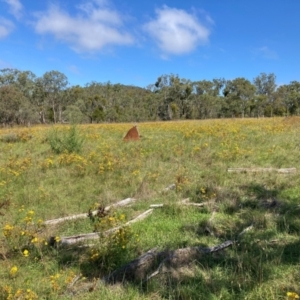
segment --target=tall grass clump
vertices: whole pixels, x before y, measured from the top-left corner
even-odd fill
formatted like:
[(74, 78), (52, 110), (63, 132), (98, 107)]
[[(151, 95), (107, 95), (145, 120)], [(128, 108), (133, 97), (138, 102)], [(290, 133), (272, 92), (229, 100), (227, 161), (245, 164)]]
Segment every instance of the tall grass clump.
[(60, 132), (57, 128), (53, 128), (49, 133), (47, 137), (47, 139), (53, 152), (57, 153), (55, 154), (60, 154), (64, 152), (73, 153), (77, 153), (81, 152), (84, 140), (84, 139), (80, 134), (78, 129), (76, 125), (72, 125), (66, 132)]

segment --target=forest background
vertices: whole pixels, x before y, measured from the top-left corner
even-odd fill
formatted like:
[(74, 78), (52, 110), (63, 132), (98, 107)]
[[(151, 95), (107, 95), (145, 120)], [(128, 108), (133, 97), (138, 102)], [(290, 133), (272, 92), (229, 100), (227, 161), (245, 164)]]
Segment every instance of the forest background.
[(16, 124), (21, 125), (55, 123), (89, 123), (112, 122), (134, 122), (183, 119), (198, 119), (252, 117), (263, 117), (300, 115), (300, 82), (292, 81), (288, 84), (277, 86), (275, 73), (261, 73), (251, 81), (242, 77), (229, 80), (218, 78), (211, 80), (192, 81), (173, 74), (159, 76), (156, 82), (144, 88), (119, 84), (113, 84), (109, 81), (105, 83), (93, 81), (83, 86), (77, 85), (73, 86), (69, 85), (68, 78), (63, 73), (54, 70), (44, 73), (42, 77), (37, 77), (33, 72), (14, 69), (1, 69), (0, 74), (0, 122), (4, 126)]

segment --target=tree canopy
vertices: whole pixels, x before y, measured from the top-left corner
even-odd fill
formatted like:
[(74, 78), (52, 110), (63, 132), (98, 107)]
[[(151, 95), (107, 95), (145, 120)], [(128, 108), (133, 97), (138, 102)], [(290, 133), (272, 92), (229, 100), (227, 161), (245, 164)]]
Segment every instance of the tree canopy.
[(47, 72), (42, 76), (38, 77), (30, 71), (22, 71), (15, 69), (1, 69), (0, 74), (0, 122), (4, 125), (12, 124), (45, 123), (73, 123), (124, 122), (134, 122), (160, 120), (244, 117), (268, 117), (277, 116), (300, 115), (300, 82), (293, 81), (285, 85), (277, 86), (275, 74), (262, 73), (251, 80), (241, 77), (232, 80), (220, 79), (192, 81), (173, 74), (159, 76), (155, 82), (146, 88), (117, 84), (113, 84), (109, 81), (104, 83), (94, 81), (82, 86), (71, 86), (65, 74), (55, 70)]

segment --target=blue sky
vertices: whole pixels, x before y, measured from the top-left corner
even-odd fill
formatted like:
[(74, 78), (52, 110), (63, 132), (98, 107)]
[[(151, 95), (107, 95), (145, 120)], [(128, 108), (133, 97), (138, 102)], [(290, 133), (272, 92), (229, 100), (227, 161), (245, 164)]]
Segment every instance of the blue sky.
[(84, 85), (92, 81), (128, 84), (144, 87), (155, 82), (160, 75), (173, 73), (192, 81), (217, 78), (233, 79), (239, 77), (245, 77), (251, 81), (262, 72), (276, 74), (278, 86), (294, 80), (300, 81), (300, 17), (300, 0), (262, 0), (258, 1), (242, 0), (155, 0), (151, 1), (133, 0), (39, 0), (0, 0), (0, 68), (15, 68), (21, 70), (30, 70), (38, 76), (42, 76), (47, 71), (56, 70), (66, 74), (71, 85)]

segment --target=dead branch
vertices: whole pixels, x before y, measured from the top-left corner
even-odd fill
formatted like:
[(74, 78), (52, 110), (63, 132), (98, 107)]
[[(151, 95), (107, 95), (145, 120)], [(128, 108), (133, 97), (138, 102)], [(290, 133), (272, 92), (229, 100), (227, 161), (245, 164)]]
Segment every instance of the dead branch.
[(180, 203), (184, 205), (194, 206), (198, 207), (202, 207), (206, 205), (208, 205), (212, 202), (205, 202), (199, 203), (189, 202), (189, 198), (187, 198), (180, 201)]
[(186, 198), (182, 200), (179, 202), (182, 204), (188, 204), (190, 199), (188, 198)]
[(160, 208), (164, 206), (164, 204), (152, 204), (148, 207), (153, 208)]
[(204, 206), (213, 204), (216, 199), (214, 198), (209, 201), (198, 203), (193, 202), (189, 202), (189, 200), (191, 199), (187, 198), (182, 200), (178, 203), (185, 205), (198, 207), (202, 207)]
[(122, 207), (127, 205), (136, 201), (136, 199), (134, 198), (127, 198), (125, 199), (120, 201), (109, 206), (105, 207), (105, 211), (106, 209), (107, 211), (114, 207)]
[[(234, 242), (230, 240), (214, 247), (209, 248), (197, 247), (193, 247), (183, 248), (172, 251), (163, 251), (159, 252), (155, 249), (150, 250), (138, 258), (130, 262), (124, 266), (102, 279), (105, 283), (111, 283), (122, 282), (125, 280), (140, 280), (147, 281), (153, 277), (160, 273), (163, 265), (167, 264), (170, 266), (176, 267), (194, 260), (202, 258), (205, 255), (220, 251), (234, 244)], [(149, 275), (146, 275), (150, 272), (156, 267), (159, 262), (158, 268), (153, 272)]]
[(174, 190), (176, 188), (176, 184), (172, 184), (168, 186), (169, 187), (164, 188), (162, 192), (168, 192), (170, 190)]
[[(65, 221), (78, 219), (82, 218), (86, 218), (90, 215), (87, 213), (84, 213), (80, 214), (64, 217), (56, 219), (48, 220), (43, 223), (46, 225), (54, 225)], [(125, 206), (137, 200), (133, 198), (127, 198), (125, 199), (120, 201), (104, 208), (105, 211), (109, 211), (112, 207), (116, 207)], [(96, 216), (98, 212), (98, 210), (96, 210), (89, 213), (93, 216)]]
[[(60, 240), (60, 245), (70, 245), (78, 243), (84, 241), (94, 239), (98, 239), (100, 234), (105, 235), (103, 236), (108, 235), (114, 232), (115, 232), (124, 226), (127, 226), (144, 219), (148, 216), (153, 212), (153, 209), (149, 209), (132, 220), (129, 221), (123, 225), (108, 230), (102, 233), (98, 232), (84, 234), (74, 235), (75, 236), (61, 237)], [(53, 237), (50, 240), (49, 244), (54, 244)]]
[[(125, 265), (119, 269), (114, 271), (109, 275), (103, 278), (102, 281), (106, 283), (114, 283), (132, 280), (139, 280), (145, 282), (149, 281), (152, 278), (160, 274), (164, 266), (175, 267), (175, 268), (188, 263), (192, 261), (201, 259), (205, 255), (211, 254), (225, 249), (233, 245), (236, 241), (228, 240), (221, 244), (210, 248), (196, 247), (191, 247), (183, 248), (171, 251), (164, 251), (158, 252), (156, 248), (150, 250), (141, 256)], [(254, 227), (251, 225), (243, 230), (240, 234), (238, 234), (237, 240)], [(213, 219), (215, 214), (213, 214), (210, 220)]]
[(275, 172), (283, 174), (295, 173), (297, 169), (295, 168), (279, 168), (281, 169), (273, 168), (228, 168), (228, 170), (226, 171), (233, 173), (233, 172), (240, 173), (255, 172), (253, 173), (260, 172)]
[(203, 257), (205, 255), (217, 252), (222, 250), (232, 245), (233, 245), (234, 242), (230, 240), (227, 241), (219, 245), (209, 248), (198, 247), (186, 248), (178, 249), (174, 251), (167, 257), (162, 261), (155, 272), (148, 276), (147, 277), (144, 281), (145, 282), (149, 280), (153, 277), (159, 274), (163, 267), (166, 263), (169, 267), (177, 267), (187, 263), (193, 260), (199, 259)]
[(253, 229), (254, 228), (253, 224), (251, 225), (246, 228), (241, 232), (239, 233), (238, 238), (239, 238), (245, 234), (247, 232)]

